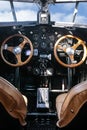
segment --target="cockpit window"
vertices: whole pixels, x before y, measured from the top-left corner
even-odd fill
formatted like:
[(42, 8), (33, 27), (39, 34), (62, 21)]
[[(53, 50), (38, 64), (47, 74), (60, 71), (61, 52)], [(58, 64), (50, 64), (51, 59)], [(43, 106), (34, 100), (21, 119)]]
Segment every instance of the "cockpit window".
[(37, 19), (38, 6), (35, 4), (24, 2), (16, 2), (12, 3), (14, 4), (15, 11), (17, 19), (17, 21), (36, 21)]
[(53, 5), (52, 4), (49, 8), (51, 15), (51, 20), (53, 20), (57, 22), (72, 22), (79, 23), (84, 24), (82, 23), (87, 24), (87, 12), (86, 14), (87, 10), (86, 12), (87, 8), (87, 2), (81, 2), (76, 4), (74, 3), (60, 3)]
[(76, 19), (76, 23), (82, 23), (87, 24), (87, 2), (81, 2), (83, 3), (79, 3), (77, 15)]
[(17, 21), (36, 21), (37, 19), (37, 13), (39, 9), (39, 7), (35, 4), (30, 3), (26, 2), (13, 2), (13, 3), (9, 1), (2, 1), (0, 0), (0, 22), (4, 22)]
[[(5, 1), (0, 0), (0, 22), (18, 21), (37, 21), (38, 13), (41, 8), (40, 7), (38, 3), (23, 2), (13, 1), (13, 2), (9, 0), (8, 1), (4, 0)], [(72, 22), (82, 24), (87, 24), (87, 15), (86, 11), (87, 7), (87, 2), (76, 2), (76, 3), (74, 2), (70, 3), (66, 2), (64, 3), (50, 3), (48, 6), (49, 13), (50, 15), (50, 19), (51, 21), (60, 22)]]
[(73, 13), (75, 5), (75, 3), (61, 3), (63, 4), (59, 3), (57, 4), (49, 6), (51, 7), (49, 8), (52, 15), (51, 16), (51, 20), (55, 20), (57, 22), (72, 22), (73, 17)]
[(8, 1), (0, 1), (0, 22), (14, 21), (11, 9), (10, 2)]

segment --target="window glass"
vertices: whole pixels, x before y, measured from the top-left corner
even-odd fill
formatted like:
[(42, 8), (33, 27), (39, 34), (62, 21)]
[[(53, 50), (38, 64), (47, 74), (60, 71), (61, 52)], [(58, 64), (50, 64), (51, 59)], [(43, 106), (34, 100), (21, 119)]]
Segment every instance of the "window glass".
[(0, 22), (13, 21), (13, 16), (11, 10), (10, 2), (8, 1), (0, 1)]
[(83, 23), (86, 24), (87, 24), (87, 2), (82, 2), (80, 3), (79, 3), (77, 16), (76, 19), (76, 23), (82, 23), (83, 25)]
[(36, 6), (36, 4), (29, 3), (25, 2), (24, 3), (22, 2), (14, 2), (14, 6), (17, 19), (17, 21), (36, 21), (37, 19), (38, 6)]
[(53, 5), (49, 6), (49, 11), (50, 11), (52, 15), (51, 16), (51, 20), (53, 20), (57, 22), (72, 22), (73, 18), (73, 14), (75, 5), (75, 3), (70, 3), (72, 4), (68, 3), (63, 3), (61, 4), (60, 3)]
[[(60, 22), (72, 22), (74, 21), (76, 23), (83, 24), (87, 24), (87, 2), (79, 2), (78, 6), (77, 7), (79, 8), (75, 8), (76, 6), (76, 5), (73, 1), (73, 3), (62, 3), (50, 4), (48, 7), (50, 15), (51, 21)], [(25, 2), (13, 2), (15, 13), (17, 21), (37, 21), (37, 16), (39, 9), (40, 11), (40, 6), (38, 4)], [(4, 1), (0, 0), (0, 22), (5, 22), (14, 21), (14, 19), (11, 8), (11, 5), (9, 1)]]
[(74, 3), (58, 3), (54, 5), (49, 6), (49, 10), (52, 15), (51, 14), (51, 19), (52, 21), (61, 22), (73, 22), (74, 17), (75, 15), (75, 20), (74, 21), (75, 23), (84, 24), (82, 23), (87, 24), (87, 2), (80, 2), (76, 8), (76, 4)]

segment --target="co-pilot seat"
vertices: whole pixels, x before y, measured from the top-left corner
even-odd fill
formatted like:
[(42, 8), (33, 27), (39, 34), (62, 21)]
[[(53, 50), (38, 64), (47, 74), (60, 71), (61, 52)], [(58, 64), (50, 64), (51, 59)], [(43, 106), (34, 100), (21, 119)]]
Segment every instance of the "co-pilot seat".
[(56, 108), (57, 112), (58, 120), (56, 124), (59, 128), (62, 128), (69, 125), (73, 120), (76, 116), (82, 107), (87, 101), (87, 81), (83, 81), (83, 82), (76, 85), (72, 88), (66, 93), (61, 94), (57, 96), (56, 101)]
[[(10, 126), (13, 125), (13, 129), (16, 124), (20, 124), (21, 126), (25, 126), (26, 124), (27, 107), (28, 101), (26, 96), (22, 95), (20, 91), (14, 86), (12, 84), (2, 77), (0, 77), (0, 128), (10, 128)], [(17, 122), (18, 123), (14, 123), (12, 125), (12, 120), (13, 122)]]

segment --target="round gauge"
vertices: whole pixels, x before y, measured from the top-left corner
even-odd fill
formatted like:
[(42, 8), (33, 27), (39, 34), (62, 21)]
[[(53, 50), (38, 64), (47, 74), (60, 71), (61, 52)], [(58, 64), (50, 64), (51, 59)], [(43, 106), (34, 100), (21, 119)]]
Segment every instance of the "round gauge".
[(48, 46), (47, 45), (46, 42), (42, 42), (41, 44), (41, 48), (44, 49)]
[(33, 37), (33, 38), (36, 42), (39, 38), (39, 35), (38, 34), (34, 34)]
[(49, 45), (51, 50), (52, 48), (53, 50), (54, 45), (51, 41)]
[(55, 38), (54, 35), (50, 35), (49, 37), (50, 41), (54, 42)]
[(36, 48), (40, 45), (39, 44), (38, 42), (34, 42), (33, 44), (34, 48)]

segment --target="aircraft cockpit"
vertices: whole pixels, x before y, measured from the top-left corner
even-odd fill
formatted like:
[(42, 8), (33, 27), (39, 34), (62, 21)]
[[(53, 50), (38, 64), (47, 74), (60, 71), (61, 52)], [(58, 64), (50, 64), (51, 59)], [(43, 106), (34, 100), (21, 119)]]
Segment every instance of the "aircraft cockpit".
[[(1, 81), (0, 85), (2, 86), (2, 78), (8, 87), (8, 85), (14, 86), (21, 94), (25, 95), (28, 101), (27, 105), (27, 109), (26, 120), (27, 124), (21, 129), (26, 130), (57, 130), (61, 129), (66, 130), (79, 128), (83, 129), (84, 124), (86, 125), (85, 128), (87, 127), (86, 123), (87, 117), (87, 107), (86, 103), (87, 91), (86, 83), (87, 77), (87, 15), (86, 11), (87, 5), (87, 0), (25, 0), (0, 0), (1, 9), (0, 10), (0, 73)], [(60, 110), (59, 106), (63, 106), (64, 107)], [(60, 96), (61, 94), (63, 97), (60, 101)], [(17, 130), (20, 130), (19, 127), (16, 127)], [(11, 129), (16, 126), (12, 125)], [(79, 112), (81, 116), (77, 116)], [(65, 101), (63, 105), (60, 104)], [(13, 105), (12, 109), (16, 107)], [(68, 113), (71, 112), (70, 117)], [(10, 122), (8, 127), (10, 129)], [(59, 115), (60, 111), (62, 113)], [(79, 120), (81, 117), (81, 121)], [(60, 120), (58, 123), (58, 119)], [(17, 122), (15, 125), (17, 126)], [(5, 127), (0, 127), (1, 128)]]

